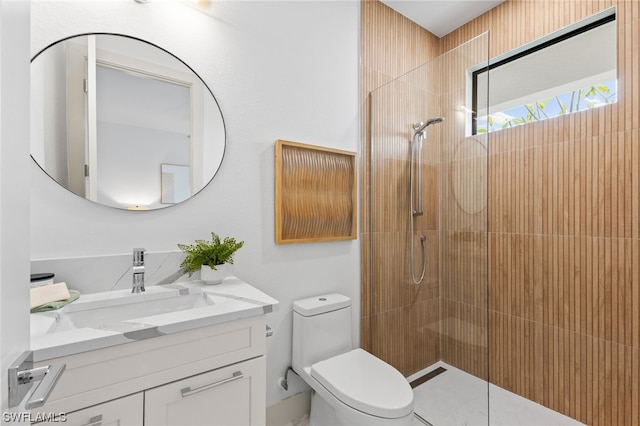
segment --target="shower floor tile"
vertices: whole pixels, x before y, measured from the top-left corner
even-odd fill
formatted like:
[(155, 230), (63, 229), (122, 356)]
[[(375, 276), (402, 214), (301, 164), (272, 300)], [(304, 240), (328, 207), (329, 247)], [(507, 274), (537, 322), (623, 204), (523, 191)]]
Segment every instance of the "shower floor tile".
[[(584, 424), (496, 386), (490, 384), (489, 397), (487, 395), (487, 382), (444, 363), (440, 362), (431, 366), (427, 371), (443, 366), (447, 371), (414, 388), (415, 408), (415, 413), (434, 426), (467, 425), (488, 425), (487, 413), (489, 413), (491, 426), (553, 426), (580, 425)], [(418, 426), (423, 424), (418, 420), (413, 423)]]

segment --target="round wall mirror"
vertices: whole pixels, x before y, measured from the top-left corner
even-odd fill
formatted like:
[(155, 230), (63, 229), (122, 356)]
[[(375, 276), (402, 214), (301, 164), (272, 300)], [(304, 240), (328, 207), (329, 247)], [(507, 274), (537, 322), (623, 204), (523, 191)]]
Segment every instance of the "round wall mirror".
[(37, 54), (31, 61), (31, 155), (44, 172), (65, 188), (83, 198), (110, 207), (133, 210), (151, 210), (171, 206), (186, 200), (201, 190), (212, 180), (222, 161), (225, 149), (225, 126), (220, 108), (209, 88), (190, 67), (170, 53), (152, 44), (132, 37), (113, 34), (84, 34), (56, 42)]

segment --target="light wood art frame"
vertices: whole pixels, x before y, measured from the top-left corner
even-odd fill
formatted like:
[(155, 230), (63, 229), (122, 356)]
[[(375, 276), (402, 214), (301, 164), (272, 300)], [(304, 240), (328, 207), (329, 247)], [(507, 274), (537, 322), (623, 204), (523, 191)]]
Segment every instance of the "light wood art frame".
[(275, 239), (277, 244), (357, 239), (357, 194), (355, 152), (351, 152), (277, 139), (275, 147)]

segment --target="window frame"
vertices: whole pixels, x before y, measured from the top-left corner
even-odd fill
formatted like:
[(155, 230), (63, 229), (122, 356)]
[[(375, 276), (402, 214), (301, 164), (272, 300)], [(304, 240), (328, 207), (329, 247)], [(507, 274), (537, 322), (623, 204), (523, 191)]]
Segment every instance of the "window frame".
[[(616, 8), (612, 7), (574, 24), (515, 50), (499, 56), (489, 61), (489, 63), (470, 70), (471, 83), (471, 135), (478, 135), (477, 129), (478, 107), (478, 76), (486, 72), (490, 73), (490, 71), (503, 65), (517, 60), (544, 49), (611, 22), (616, 21)], [(487, 105), (487, 116), (489, 116), (489, 111), (490, 105)], [(490, 89), (490, 75), (489, 73), (488, 86)]]

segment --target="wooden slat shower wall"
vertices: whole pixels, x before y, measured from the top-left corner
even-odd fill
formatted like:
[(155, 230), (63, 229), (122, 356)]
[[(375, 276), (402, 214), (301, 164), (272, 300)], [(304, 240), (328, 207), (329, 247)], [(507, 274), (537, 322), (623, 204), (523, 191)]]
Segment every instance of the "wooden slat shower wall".
[[(441, 359), (484, 380), (488, 380), (488, 312), (487, 308), (488, 254), (487, 228), (488, 220), (487, 186), (488, 172), (487, 135), (468, 137), (466, 126), (467, 113), (461, 107), (467, 103), (467, 70), (472, 67), (487, 64), (489, 39), (486, 33), (446, 52), (436, 59), (443, 71), (441, 80), (437, 85), (441, 93), (441, 105), (447, 129), (441, 140), (440, 235), (440, 315)], [(486, 390), (484, 389), (476, 398), (486, 398)]]
[[(489, 142), (489, 287), (490, 381), (496, 384), (590, 425), (640, 425), (640, 1), (636, 0), (555, 0), (515, 1), (511, 0), (442, 38), (442, 50), (447, 51), (486, 31), (491, 31), (491, 56), (501, 54), (609, 7), (617, 6), (618, 68), (618, 104), (492, 133)], [(461, 368), (472, 370), (474, 366), (456, 363)]]
[[(463, 44), (489, 30), (491, 57), (504, 53), (609, 7), (617, 6), (619, 99), (617, 104), (490, 134), (488, 145), (488, 234), (481, 231), (482, 214), (463, 214), (476, 208), (473, 200), (456, 208), (455, 189), (446, 183), (459, 158), (441, 149), (437, 182), (441, 215), (436, 223), (440, 245), (439, 284), (425, 300), (438, 299), (442, 339), (431, 356), (483, 377), (486, 334), (488, 317), (489, 379), (496, 384), (590, 425), (640, 425), (640, 0), (509, 0), (439, 40), (376, 1), (362, 1), (361, 101), (363, 114), (362, 177), (362, 347), (372, 349), (369, 337), (373, 334), (375, 348), (406, 375), (418, 367), (409, 343), (419, 314), (404, 296), (391, 296), (395, 283), (381, 284), (397, 275), (379, 250), (386, 248), (405, 263), (407, 254), (399, 227), (377, 228), (379, 220), (369, 215), (373, 182), (367, 178), (378, 174), (381, 162), (370, 164), (368, 158), (380, 158), (385, 152), (370, 152), (370, 92), (419, 65)], [(393, 173), (405, 167), (386, 165), (387, 182), (399, 181)], [(468, 282), (479, 283), (488, 276), (488, 295)], [(489, 245), (488, 263), (482, 257), (481, 246)], [(371, 289), (377, 302), (372, 313), (369, 303)], [(489, 311), (479, 303), (484, 296), (489, 300)], [(374, 317), (374, 332), (370, 334), (370, 315)]]
[[(439, 52), (439, 39), (376, 0), (362, 2), (361, 17), (361, 97), (362, 123), (361, 190), (362, 304), (362, 346), (393, 365), (407, 376), (439, 359), (439, 340), (437, 331), (438, 311), (438, 250), (432, 250), (429, 257), (430, 269), (427, 286), (417, 287), (409, 283), (408, 266), (409, 258), (408, 159), (411, 124), (406, 117), (419, 121), (426, 119), (428, 113), (435, 114), (428, 100), (434, 98), (425, 96), (423, 106), (422, 101), (412, 104), (402, 92), (386, 98), (383, 92), (375, 101), (385, 105), (385, 120), (370, 121), (370, 92), (436, 57)], [(427, 235), (429, 247), (437, 247), (437, 216), (431, 206), (437, 204), (438, 176), (437, 158), (423, 166), (425, 204), (430, 204), (430, 214), (425, 215), (416, 229)], [(371, 143), (371, 124), (388, 126), (384, 130), (385, 140)], [(420, 246), (416, 241), (416, 254), (420, 261)], [(375, 302), (372, 313), (370, 304), (371, 296)], [(406, 91), (410, 91), (410, 82), (406, 82)], [(370, 208), (372, 201), (376, 206), (375, 210)], [(425, 158), (429, 149), (425, 146)]]
[[(486, 199), (487, 165), (486, 140), (466, 138), (464, 130), (465, 113), (459, 109), (465, 103), (466, 69), (488, 59), (487, 38), (470, 43), (442, 56), (438, 54), (439, 39), (377, 2), (362, 2), (363, 51), (362, 56), (363, 111), (363, 166), (362, 303), (362, 346), (393, 365), (408, 377), (442, 358), (482, 378), (487, 378), (487, 229)], [(411, 123), (443, 115), (446, 122), (429, 127), (422, 158), (423, 178), (424, 216), (415, 218), (415, 235), (426, 235), (428, 257), (426, 279), (420, 286), (413, 285), (409, 265), (411, 243), (409, 201), (409, 142), (412, 136)], [(419, 236), (413, 239), (416, 260), (415, 273), (419, 277), (422, 257)], [(415, 52), (418, 39), (427, 49), (419, 55)], [(385, 61), (385, 55), (393, 55), (392, 59)], [(399, 59), (414, 58), (413, 62)]]

